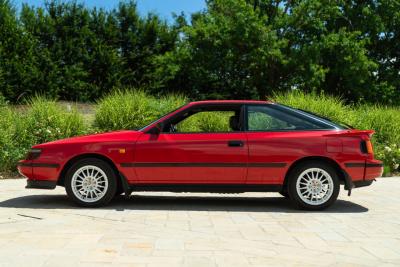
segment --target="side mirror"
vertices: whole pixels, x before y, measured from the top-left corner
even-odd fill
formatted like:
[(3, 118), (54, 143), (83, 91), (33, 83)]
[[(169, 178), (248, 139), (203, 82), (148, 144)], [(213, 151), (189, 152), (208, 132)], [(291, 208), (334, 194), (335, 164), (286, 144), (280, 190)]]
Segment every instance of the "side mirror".
[(157, 124), (147, 132), (150, 134), (153, 134), (157, 135), (161, 133), (163, 129), (163, 124), (162, 122)]

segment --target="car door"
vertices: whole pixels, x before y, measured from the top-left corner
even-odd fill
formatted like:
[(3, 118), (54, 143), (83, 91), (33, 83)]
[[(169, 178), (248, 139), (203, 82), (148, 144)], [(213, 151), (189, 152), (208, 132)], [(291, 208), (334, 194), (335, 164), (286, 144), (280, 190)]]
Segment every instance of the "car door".
[(156, 183), (167, 184), (245, 184), (247, 169), (248, 149), (246, 139), (246, 134), (242, 131), (235, 131), (233, 132), (162, 132), (158, 134), (145, 133), (140, 136), (136, 144), (135, 155), (135, 170), (139, 183), (146, 184)]

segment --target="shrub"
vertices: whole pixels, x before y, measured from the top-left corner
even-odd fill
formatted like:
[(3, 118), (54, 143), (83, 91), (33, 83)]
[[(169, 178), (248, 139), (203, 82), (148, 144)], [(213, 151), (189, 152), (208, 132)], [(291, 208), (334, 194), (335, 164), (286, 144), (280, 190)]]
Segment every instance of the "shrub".
[(96, 128), (102, 131), (106, 131), (128, 129), (138, 129), (143, 127), (166, 113), (171, 111), (184, 104), (187, 100), (183, 97), (178, 95), (170, 95), (159, 98), (152, 97), (142, 91), (136, 90), (117, 90), (100, 100), (96, 109), (95, 120), (94, 124)]
[[(158, 98), (151, 96), (140, 90), (118, 90), (100, 100), (96, 109), (95, 122), (95, 128), (102, 131), (106, 131), (126, 129), (138, 129), (143, 127), (165, 114), (181, 106), (187, 102), (186, 98), (180, 95), (169, 95)], [(190, 117), (179, 125), (179, 131), (189, 132), (214, 131), (228, 131), (229, 127), (228, 123), (229, 119), (224, 112), (218, 112), (219, 116), (215, 116), (215, 112), (202, 112)]]
[(345, 105), (341, 98), (337, 97), (329, 96), (322, 93), (319, 94), (315, 93), (305, 93), (302, 91), (297, 90), (284, 93), (274, 93), (272, 100), (282, 104), (312, 112), (321, 116), (329, 118), (336, 122), (340, 122), (344, 123), (351, 124), (354, 115), (353, 111), (350, 106)]
[(51, 100), (38, 96), (40, 97), (35, 97), (30, 100), (28, 106), (26, 116), (23, 120), (25, 120), (25, 124), (35, 143), (41, 143), (73, 136), (80, 135), (86, 133), (86, 129), (83, 122), (83, 118), (81, 114), (79, 114), (75, 108), (72, 108), (70, 112), (64, 109), (53, 100)]
[(387, 145), (400, 144), (400, 109), (382, 106), (372, 105), (359, 105), (354, 108), (355, 117), (354, 115), (351, 124), (358, 129), (371, 129), (375, 130), (375, 135), (374, 133), (373, 140), (378, 144), (383, 145)]
[(0, 108), (3, 107), (5, 107), (7, 103), (7, 102), (4, 96), (0, 93)]
[(12, 165), (15, 163), (15, 159), (18, 158), (19, 154), (15, 147), (15, 142), (14, 137), (15, 129), (14, 125), (15, 117), (12, 111), (7, 107), (0, 107), (0, 149), (0, 171), (5, 171), (16, 168)]
[(391, 174), (399, 171), (400, 161), (400, 146), (395, 144), (393, 144), (393, 145), (381, 147), (377, 150), (377, 157), (378, 157), (383, 160), (385, 168), (386, 168), (385, 173), (389, 173)]
[(0, 127), (0, 145), (2, 149), (0, 151), (0, 171), (15, 170), (17, 161), (23, 158), (32, 145), (69, 137), (86, 133), (86, 129), (84, 125), (82, 116), (74, 109), (69, 112), (65, 110), (54, 101), (41, 97), (35, 97), (30, 100), (27, 106), (19, 110), (13, 110), (8, 107), (4, 107), (0, 108), (0, 124), (5, 127)]
[(229, 123), (229, 118), (235, 113), (227, 111), (222, 111), (218, 112), (200, 112), (191, 116), (178, 124), (178, 131), (183, 132), (227, 132), (231, 130)]

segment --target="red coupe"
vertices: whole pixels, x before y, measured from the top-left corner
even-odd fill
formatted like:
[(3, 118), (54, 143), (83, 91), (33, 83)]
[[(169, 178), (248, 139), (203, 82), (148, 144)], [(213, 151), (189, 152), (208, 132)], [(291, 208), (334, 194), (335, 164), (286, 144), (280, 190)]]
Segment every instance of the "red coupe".
[(19, 162), (18, 167), (20, 173), (28, 178), (26, 188), (54, 189), (57, 185), (65, 187), (69, 197), (80, 205), (88, 207), (105, 205), (115, 196), (123, 193), (128, 196), (133, 191), (211, 192), (220, 193), (265, 192), (279, 192), (284, 196), (289, 198), (301, 209), (318, 210), (328, 207), (336, 201), (342, 183), (349, 194), (353, 188), (370, 185), (375, 178), (381, 176), (383, 169), (382, 162), (374, 159), (370, 138), (374, 131), (368, 130), (355, 130), (308, 112), (267, 101), (203, 101), (190, 103), (164, 116), (140, 130), (129, 130), (76, 137), (33, 146), (26, 159)]

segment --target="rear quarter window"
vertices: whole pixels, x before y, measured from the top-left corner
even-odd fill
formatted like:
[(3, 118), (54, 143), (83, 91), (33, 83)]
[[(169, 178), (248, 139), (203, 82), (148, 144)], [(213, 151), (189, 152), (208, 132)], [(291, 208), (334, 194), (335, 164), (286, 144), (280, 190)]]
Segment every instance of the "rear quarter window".
[(280, 106), (276, 104), (269, 104), (267, 105), (249, 105), (247, 108), (247, 127), (248, 131), (284, 131), (307, 130), (329, 130), (336, 129), (335, 125), (314, 117), (305, 115), (290, 108)]

